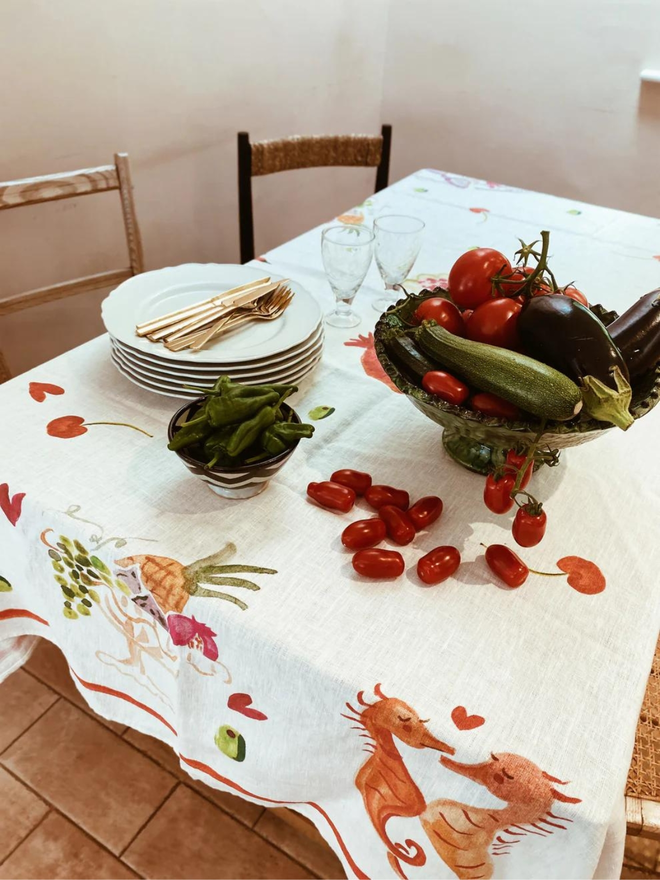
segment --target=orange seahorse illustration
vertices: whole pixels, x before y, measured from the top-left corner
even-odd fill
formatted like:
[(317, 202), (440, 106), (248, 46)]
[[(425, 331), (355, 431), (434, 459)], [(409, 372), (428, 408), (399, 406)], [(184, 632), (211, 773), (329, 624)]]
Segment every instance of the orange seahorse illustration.
[(528, 834), (544, 836), (554, 833), (554, 829), (565, 829), (572, 819), (551, 812), (555, 800), (569, 804), (581, 803), (581, 799), (568, 796), (554, 787), (568, 784), (546, 773), (531, 761), (516, 754), (491, 754), (490, 760), (476, 764), (462, 764), (444, 756), (439, 760), (442, 765), (484, 786), (494, 795), (508, 804), (503, 809), (487, 809), (472, 807), (452, 800), (437, 800), (427, 805), (420, 818), (423, 827), (437, 853), (460, 880), (489, 880), (494, 872), (492, 858), (505, 855)]
[(363, 709), (355, 709), (351, 704), (345, 703), (352, 715), (341, 715), (354, 722), (366, 744), (364, 749), (372, 753), (355, 776), (355, 784), (362, 795), (367, 812), (375, 829), (388, 849), (388, 860), (399, 876), (403, 876), (398, 865), (398, 860), (417, 867), (426, 863), (426, 856), (422, 848), (415, 841), (407, 839), (404, 844), (394, 842), (388, 837), (385, 825), (391, 817), (418, 817), (426, 807), (424, 797), (410, 775), (394, 742), (394, 737), (416, 749), (429, 748), (452, 754), (456, 752), (453, 748), (435, 737), (425, 726), (428, 720), (422, 720), (411, 707), (399, 699), (385, 697), (379, 683), (373, 690), (379, 701), (372, 704), (365, 701), (362, 690), (357, 696), (357, 701)]
[(378, 359), (375, 349), (375, 342), (373, 333), (371, 331), (367, 336), (361, 335), (344, 343), (345, 346), (352, 347), (350, 346), (366, 349), (361, 357), (361, 363), (364, 370), (367, 375), (380, 381), (397, 393), (400, 393), (385, 372)]

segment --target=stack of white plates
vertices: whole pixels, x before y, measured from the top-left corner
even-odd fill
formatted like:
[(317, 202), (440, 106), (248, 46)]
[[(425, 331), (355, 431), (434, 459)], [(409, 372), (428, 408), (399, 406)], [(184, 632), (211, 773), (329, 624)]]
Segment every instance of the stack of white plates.
[(228, 375), (235, 381), (250, 384), (297, 383), (314, 369), (321, 357), (323, 344), (322, 312), (319, 304), (301, 285), (292, 280), (286, 282), (294, 294), (292, 302), (281, 317), (272, 321), (253, 321), (211, 342), (201, 351), (184, 350), (175, 352), (135, 334), (136, 325), (197, 303), (204, 299), (266, 276), (277, 282), (282, 276), (269, 275), (267, 263), (262, 269), (228, 264), (186, 264), (145, 273), (131, 278), (113, 291), (102, 303), (102, 316), (111, 341), (113, 361), (123, 375), (141, 388), (165, 395), (186, 398), (198, 397), (201, 393), (190, 388), (209, 389), (219, 375)]

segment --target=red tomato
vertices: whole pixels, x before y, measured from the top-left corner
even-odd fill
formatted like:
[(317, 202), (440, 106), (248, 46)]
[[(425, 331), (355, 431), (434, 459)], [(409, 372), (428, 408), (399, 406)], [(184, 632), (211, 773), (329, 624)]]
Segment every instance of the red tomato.
[(515, 540), (518, 544), (524, 547), (530, 547), (535, 546), (540, 543), (545, 533), (547, 521), (547, 517), (545, 512), (540, 505), (536, 505), (532, 503), (528, 503), (518, 510), (513, 522), (512, 533)]
[(422, 582), (429, 585), (435, 585), (447, 579), (456, 571), (460, 564), (461, 558), (459, 551), (454, 546), (441, 546), (435, 548), (418, 560), (417, 567), (417, 573)]
[(518, 348), (520, 344), (517, 331), (517, 321), (522, 308), (521, 304), (509, 298), (500, 298), (485, 302), (476, 308), (466, 325), (468, 338), (474, 341), (485, 343), (506, 348)]
[(480, 392), (472, 396), (471, 403), (472, 409), (490, 417), (496, 418), (500, 418), (513, 421), (519, 419), (521, 415), (520, 409), (515, 405), (493, 394), (484, 392)]
[(464, 321), (466, 323), (473, 313), (473, 309), (466, 309), (462, 311), (462, 317)]
[(372, 477), (367, 473), (349, 469), (336, 470), (331, 477), (331, 481), (350, 487), (358, 495), (363, 495), (372, 484)]
[(515, 267), (511, 275), (507, 280), (507, 281), (516, 283), (509, 283), (502, 285), (502, 292), (508, 294), (517, 293), (523, 286), (528, 277), (533, 271), (532, 267)]
[[(517, 473), (523, 465), (526, 459), (526, 453), (517, 454), (514, 450), (508, 450), (506, 458), (506, 464), (514, 468), (516, 473), (513, 473), (514, 481), (517, 476)], [(520, 487), (521, 489), (525, 489), (528, 485), (532, 477), (534, 465), (532, 461), (528, 466), (525, 474), (522, 479)]]
[(437, 370), (427, 372), (422, 379), (422, 386), (428, 393), (436, 396), (452, 404), (459, 406), (463, 404), (469, 395), (469, 388), (462, 382), (450, 374), (444, 371)]
[(448, 331), (458, 336), (465, 337), (465, 324), (461, 314), (457, 307), (450, 301), (440, 297), (432, 297), (422, 302), (413, 315), (413, 323), (419, 324), (424, 320), (434, 320)]
[(512, 268), (507, 258), (499, 251), (489, 248), (476, 248), (465, 253), (457, 259), (450, 271), (448, 283), (449, 291), (453, 301), (461, 308), (474, 308), (488, 299), (492, 296), (492, 278), (498, 275), (511, 275)]
[(514, 588), (522, 585), (526, 580), (529, 574), (529, 569), (516, 553), (504, 545), (494, 544), (486, 548), (485, 559), (490, 569), (510, 587)]
[(403, 510), (407, 510), (410, 502), (409, 493), (404, 490), (399, 490), (389, 486), (383, 485), (373, 485), (365, 492), (365, 498), (371, 507), (377, 510), (384, 505), (392, 505)]
[(505, 475), (496, 481), (492, 474), (487, 477), (484, 490), (484, 501), (489, 510), (497, 514), (503, 514), (508, 512), (514, 506), (514, 500), (509, 496), (514, 486), (515, 480), (513, 476)]
[(355, 502), (356, 495), (353, 489), (331, 481), (325, 481), (323, 482), (311, 482), (307, 488), (307, 494), (320, 505), (325, 508), (339, 511), (345, 513), (351, 510)]
[(419, 531), (426, 528), (434, 522), (441, 516), (443, 509), (443, 502), (438, 496), (425, 496), (417, 501), (408, 511), (408, 515), (416, 530)]
[(570, 297), (583, 305), (588, 308), (589, 304), (587, 299), (585, 295), (578, 289), (571, 285), (561, 288), (559, 292), (565, 295)]
[(359, 550), (353, 557), (352, 564), (356, 572), (366, 577), (382, 579), (398, 577), (404, 572), (405, 564), (402, 555), (397, 551), (393, 551), (377, 548)]
[(379, 508), (379, 516), (385, 524), (388, 536), (396, 543), (400, 545), (407, 545), (415, 538), (415, 528), (407, 513), (394, 505), (384, 505)]
[(384, 522), (379, 518), (370, 518), (372, 519), (360, 520), (352, 523), (344, 529), (341, 538), (342, 544), (350, 550), (360, 550), (365, 548), (372, 547), (384, 540), (386, 533), (386, 527)]

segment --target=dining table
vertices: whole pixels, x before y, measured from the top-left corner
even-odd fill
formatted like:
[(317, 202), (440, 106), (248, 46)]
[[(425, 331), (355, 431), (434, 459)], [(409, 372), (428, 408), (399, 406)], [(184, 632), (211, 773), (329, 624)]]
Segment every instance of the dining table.
[[(625, 837), (624, 793), (640, 708), (660, 628), (660, 481), (660, 412), (649, 412), (626, 432), (613, 428), (594, 441), (562, 451), (559, 467), (540, 467), (530, 485), (549, 517), (546, 537), (537, 547), (518, 548), (511, 537), (511, 516), (493, 514), (483, 503), (484, 477), (464, 469), (443, 451), (441, 429), (406, 400), (382, 369), (374, 347), (375, 302), (384, 286), (373, 262), (353, 305), (362, 322), (351, 330), (326, 327), (322, 360), (289, 401), (304, 422), (320, 407), (327, 413), (260, 495), (242, 500), (219, 498), (167, 448), (167, 426), (182, 401), (136, 388), (114, 366), (107, 336), (101, 336), (0, 386), (0, 680), (24, 664), (39, 639), (49, 639), (63, 651), (79, 691), (95, 713), (171, 745), (189, 776), (266, 807), (289, 807), (311, 820), (340, 859), (347, 876), (361, 878), (619, 878)], [(621, 312), (660, 283), (660, 220), (437, 170), (422, 168), (327, 222), (371, 225), (379, 215), (410, 215), (425, 221), (424, 244), (404, 286), (409, 293), (445, 285), (453, 262), (470, 247), (489, 246), (508, 254), (550, 231), (550, 266), (561, 283), (575, 282), (591, 302)], [(362, 497), (348, 514), (322, 509), (305, 491), (343, 467), (369, 473), (375, 482), (444, 501), (442, 517), (401, 548), (406, 572), (393, 579), (362, 578), (339, 537), (350, 522), (375, 515)], [(299, 283), (329, 312), (335, 301), (322, 267), (320, 226), (271, 250), (250, 264)], [(520, 589), (508, 589), (485, 565), (484, 547), (502, 543), (518, 551), (533, 572)], [(454, 546), (462, 558), (456, 573), (435, 587), (418, 579), (415, 563), (436, 546)], [(255, 571), (239, 602), (218, 600), (203, 580), (218, 564)], [(73, 570), (87, 600), (74, 610), (65, 590)], [(176, 593), (164, 623), (149, 605)], [(579, 589), (596, 570), (598, 589)]]

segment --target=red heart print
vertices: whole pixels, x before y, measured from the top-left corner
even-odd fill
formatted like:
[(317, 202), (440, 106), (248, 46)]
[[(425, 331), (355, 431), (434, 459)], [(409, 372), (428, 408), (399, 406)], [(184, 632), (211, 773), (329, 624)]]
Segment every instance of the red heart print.
[(606, 580), (598, 566), (592, 562), (576, 556), (568, 556), (558, 560), (557, 565), (560, 569), (568, 574), (568, 584), (579, 593), (590, 595), (598, 594), (606, 589)]
[(29, 382), (29, 394), (36, 402), (43, 402), (46, 398), (46, 394), (57, 395), (61, 395), (65, 393), (63, 388), (57, 385), (45, 383), (33, 382)]
[(459, 730), (471, 730), (481, 726), (485, 723), (485, 719), (481, 716), (477, 715), (468, 715), (464, 706), (458, 706), (453, 709), (451, 715), (452, 721)]
[(47, 428), (47, 433), (51, 436), (65, 439), (81, 435), (87, 432), (87, 428), (84, 425), (84, 420), (82, 417), (69, 415), (55, 419), (48, 423)]
[(250, 695), (245, 693), (234, 693), (228, 698), (227, 705), (230, 710), (236, 711), (249, 718), (260, 721), (267, 720), (267, 716), (262, 712), (250, 707), (252, 704), (252, 699)]
[(0, 485), (0, 508), (12, 525), (15, 526), (21, 514), (22, 508), (22, 502), (26, 493), (19, 493), (10, 498), (9, 489), (7, 482)]

